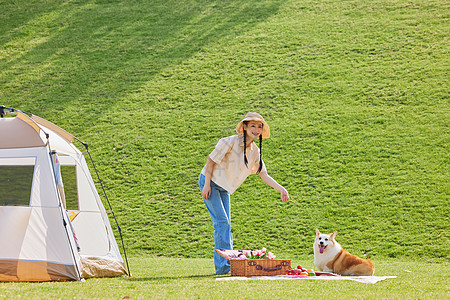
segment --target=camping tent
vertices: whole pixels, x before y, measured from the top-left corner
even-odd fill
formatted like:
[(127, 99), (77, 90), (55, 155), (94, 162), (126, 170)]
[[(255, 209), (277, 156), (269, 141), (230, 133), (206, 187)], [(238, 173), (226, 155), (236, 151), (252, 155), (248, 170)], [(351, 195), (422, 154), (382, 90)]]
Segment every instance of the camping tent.
[(0, 178), (0, 281), (37, 281), (60, 280), (81, 280), (82, 278), (119, 276), (127, 273), (107, 215), (91, 176), (83, 154), (73, 144), (74, 136), (55, 125), (41, 118), (18, 111), (15, 117), (3, 117), (5, 107), (0, 106)]

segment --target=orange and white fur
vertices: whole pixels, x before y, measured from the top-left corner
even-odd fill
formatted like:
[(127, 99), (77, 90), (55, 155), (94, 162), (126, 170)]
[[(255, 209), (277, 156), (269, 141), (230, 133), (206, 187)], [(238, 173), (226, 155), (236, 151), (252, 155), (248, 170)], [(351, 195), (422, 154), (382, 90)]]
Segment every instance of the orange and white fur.
[(363, 259), (351, 254), (342, 248), (342, 247), (335, 239), (338, 231), (334, 231), (331, 235), (325, 234), (321, 234), (317, 228), (316, 230), (316, 237), (314, 243), (314, 264), (316, 268), (320, 269), (324, 272), (330, 272), (342, 275), (365, 276), (370, 276), (374, 274), (374, 266), (372, 262), (366, 259)]

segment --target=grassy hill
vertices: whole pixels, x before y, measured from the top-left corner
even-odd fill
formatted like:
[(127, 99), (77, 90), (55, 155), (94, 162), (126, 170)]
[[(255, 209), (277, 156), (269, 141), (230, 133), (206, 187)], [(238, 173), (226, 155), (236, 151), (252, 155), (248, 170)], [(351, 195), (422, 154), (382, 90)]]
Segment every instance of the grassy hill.
[(0, 104), (30, 112), (50, 120), (89, 144), (120, 224), (129, 252), (184, 257), (211, 257), (213, 249), (213, 230), (197, 185), (198, 174), (219, 138), (233, 134), (236, 125), (248, 111), (257, 111), (265, 117), (271, 127), (272, 137), (263, 143), (263, 155), (270, 175), (287, 188), (294, 203), (282, 203), (277, 192), (266, 185), (257, 176), (250, 177), (232, 196), (232, 224), (235, 248), (268, 248), (278, 256), (293, 257), (311, 254), (315, 227), (325, 232), (338, 231), (338, 241), (354, 254), (376, 257), (411, 257), (449, 260), (449, 137), (448, 60), (449, 3), (442, 0), (392, 0), (360, 1), (355, 0), (221, 1), (107, 1), (0, 1)]

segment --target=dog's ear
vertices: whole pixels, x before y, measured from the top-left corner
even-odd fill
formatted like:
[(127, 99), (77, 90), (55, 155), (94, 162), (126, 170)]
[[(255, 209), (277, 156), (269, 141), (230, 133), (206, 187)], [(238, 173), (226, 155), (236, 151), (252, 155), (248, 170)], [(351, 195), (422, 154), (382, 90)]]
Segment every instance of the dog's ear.
[(336, 238), (337, 232), (338, 231), (334, 231), (330, 236), (330, 239), (333, 240), (334, 240), (335, 236)]
[(316, 229), (316, 236), (319, 236), (320, 234), (320, 233), (319, 229)]

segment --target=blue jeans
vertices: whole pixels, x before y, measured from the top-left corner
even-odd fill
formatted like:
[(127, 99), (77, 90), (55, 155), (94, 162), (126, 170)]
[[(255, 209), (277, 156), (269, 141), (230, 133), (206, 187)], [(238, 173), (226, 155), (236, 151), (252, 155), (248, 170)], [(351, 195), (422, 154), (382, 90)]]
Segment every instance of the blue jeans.
[[(206, 206), (210, 214), (214, 229), (214, 233), (215, 249), (233, 249), (233, 245), (231, 229), (230, 208), (230, 195), (226, 190), (217, 185), (212, 180), (210, 184), (211, 188), (211, 194), (208, 200), (203, 199)], [(214, 261), (216, 274), (227, 274), (230, 270), (230, 262), (214, 251)], [(201, 191), (205, 184), (205, 176), (200, 173), (199, 180), (199, 185)]]

